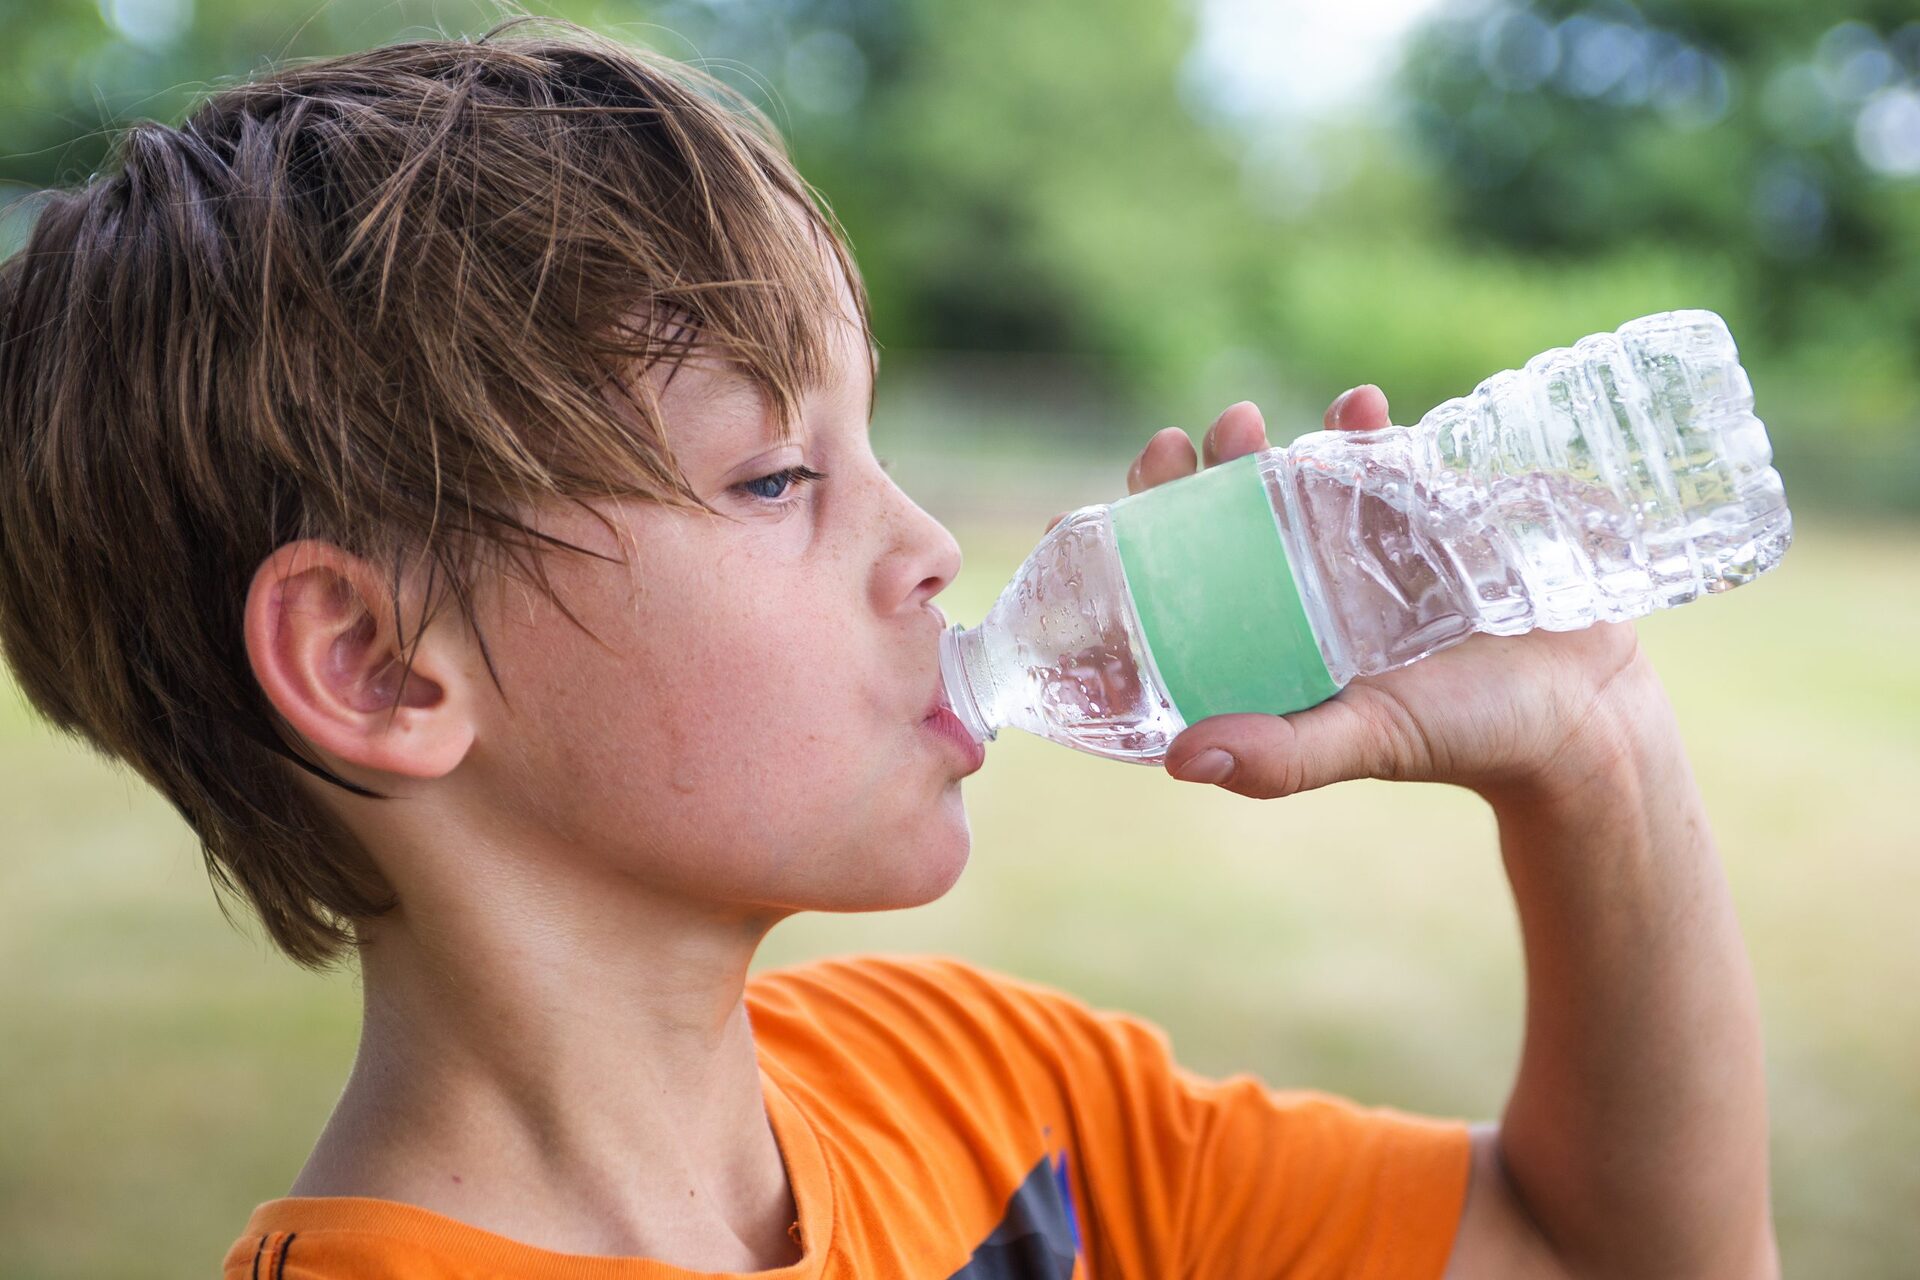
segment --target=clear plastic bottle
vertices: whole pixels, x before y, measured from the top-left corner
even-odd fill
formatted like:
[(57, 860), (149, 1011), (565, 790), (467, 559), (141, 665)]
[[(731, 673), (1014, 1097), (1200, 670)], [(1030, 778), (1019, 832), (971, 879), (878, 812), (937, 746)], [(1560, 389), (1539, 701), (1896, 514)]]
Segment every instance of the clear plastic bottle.
[(1504, 635), (1630, 619), (1745, 583), (1776, 565), (1792, 541), (1790, 510), (1732, 338), (1718, 315), (1694, 309), (1653, 315), (1543, 354), (1432, 410), (1414, 427), (1318, 432), (1118, 501), (1073, 511), (1034, 549), (979, 627), (951, 626), (940, 643), (946, 693), (959, 719), (983, 743), (1009, 725), (1098, 756), (1154, 764), (1187, 723), (1229, 710), (1283, 714), (1322, 702), (1354, 678), (1403, 667), (1480, 631)]

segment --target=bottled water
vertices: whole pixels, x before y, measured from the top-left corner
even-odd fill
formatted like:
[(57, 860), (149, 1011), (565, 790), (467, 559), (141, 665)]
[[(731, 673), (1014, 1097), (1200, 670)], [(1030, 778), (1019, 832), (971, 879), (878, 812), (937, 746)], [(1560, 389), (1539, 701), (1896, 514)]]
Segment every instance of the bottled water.
[(1413, 427), (1317, 432), (1118, 501), (1074, 510), (1034, 549), (979, 627), (952, 626), (941, 638), (943, 682), (956, 715), (981, 742), (1009, 725), (1102, 757), (1156, 764), (1187, 724), (1223, 711), (1291, 712), (1330, 698), (1354, 678), (1400, 668), (1481, 631), (1502, 635), (1626, 620), (1743, 584), (1776, 565), (1791, 542), (1791, 513), (1732, 338), (1718, 315), (1690, 309), (1644, 317), (1489, 378), (1468, 395), (1439, 405)]

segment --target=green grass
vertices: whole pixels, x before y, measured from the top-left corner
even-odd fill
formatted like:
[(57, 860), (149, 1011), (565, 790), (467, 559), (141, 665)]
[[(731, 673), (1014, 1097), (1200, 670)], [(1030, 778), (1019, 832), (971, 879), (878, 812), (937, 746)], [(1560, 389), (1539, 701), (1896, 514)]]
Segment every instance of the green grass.
[[(1522, 984), (1517, 935), (1488, 809), (1459, 788), (1356, 782), (1277, 802), (1252, 802), (1008, 733), (966, 789), (975, 838), (972, 866), (946, 899), (911, 913), (794, 919), (774, 933), (762, 964), (861, 949), (953, 952), (1158, 1020), (1188, 1063), (1447, 1115), (1491, 1116), (1503, 1100), (1519, 1044)], [(9, 1277), (207, 1276), (255, 1202), (284, 1193), (342, 1084), (354, 1050), (358, 996), (351, 979), (316, 980), (221, 921), (189, 833), (145, 786), (31, 723), (12, 691), (0, 686), (0, 1099), (0, 1253)], [(1788, 1274), (1845, 1280), (1906, 1274), (1920, 1247), (1920, 933), (1911, 923), (1920, 892), (1920, 674), (1910, 650), (1920, 631), (1920, 529), (1846, 527), (1805, 519), (1785, 564), (1754, 585), (1638, 624), (1677, 709), (1725, 858), (1759, 977), (1772, 1083), (1776, 1208)], [(976, 620), (1040, 530), (1035, 520), (990, 528), (951, 521), (968, 555), (968, 570), (943, 600), (952, 618)]]

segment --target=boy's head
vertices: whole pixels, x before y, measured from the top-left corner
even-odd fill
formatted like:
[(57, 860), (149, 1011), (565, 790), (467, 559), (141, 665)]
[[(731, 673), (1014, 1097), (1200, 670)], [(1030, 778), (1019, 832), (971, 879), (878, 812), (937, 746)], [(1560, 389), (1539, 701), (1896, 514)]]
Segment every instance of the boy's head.
[(178, 129), (142, 122), (121, 137), (114, 166), (81, 189), (49, 196), (25, 248), (0, 269), (0, 644), (34, 707), (157, 786), (197, 831), (216, 882), (246, 898), (289, 957), (317, 968), (378, 933), (380, 918), (474, 895), (507, 910), (558, 882), (640, 889), (721, 919), (906, 905), (944, 892), (965, 862), (967, 833), (955, 783), (965, 764), (921, 723), (938, 691), (934, 597), (959, 570), (958, 547), (886, 477), (867, 440), (874, 363), (862, 287), (842, 241), (760, 115), (689, 69), (569, 27), (542, 29), (521, 20), (473, 41), (429, 40), (288, 67), (207, 98)]

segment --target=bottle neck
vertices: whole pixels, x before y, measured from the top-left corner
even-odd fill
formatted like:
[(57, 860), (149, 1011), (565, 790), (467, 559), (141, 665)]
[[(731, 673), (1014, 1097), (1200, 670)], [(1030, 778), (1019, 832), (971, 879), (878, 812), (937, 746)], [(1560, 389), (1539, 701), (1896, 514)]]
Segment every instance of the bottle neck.
[(990, 715), (992, 682), (988, 673), (983, 633), (984, 624), (969, 631), (956, 623), (943, 633), (940, 640), (940, 664), (946, 694), (952, 711), (977, 742), (985, 743), (995, 740), (997, 726), (993, 724)]

